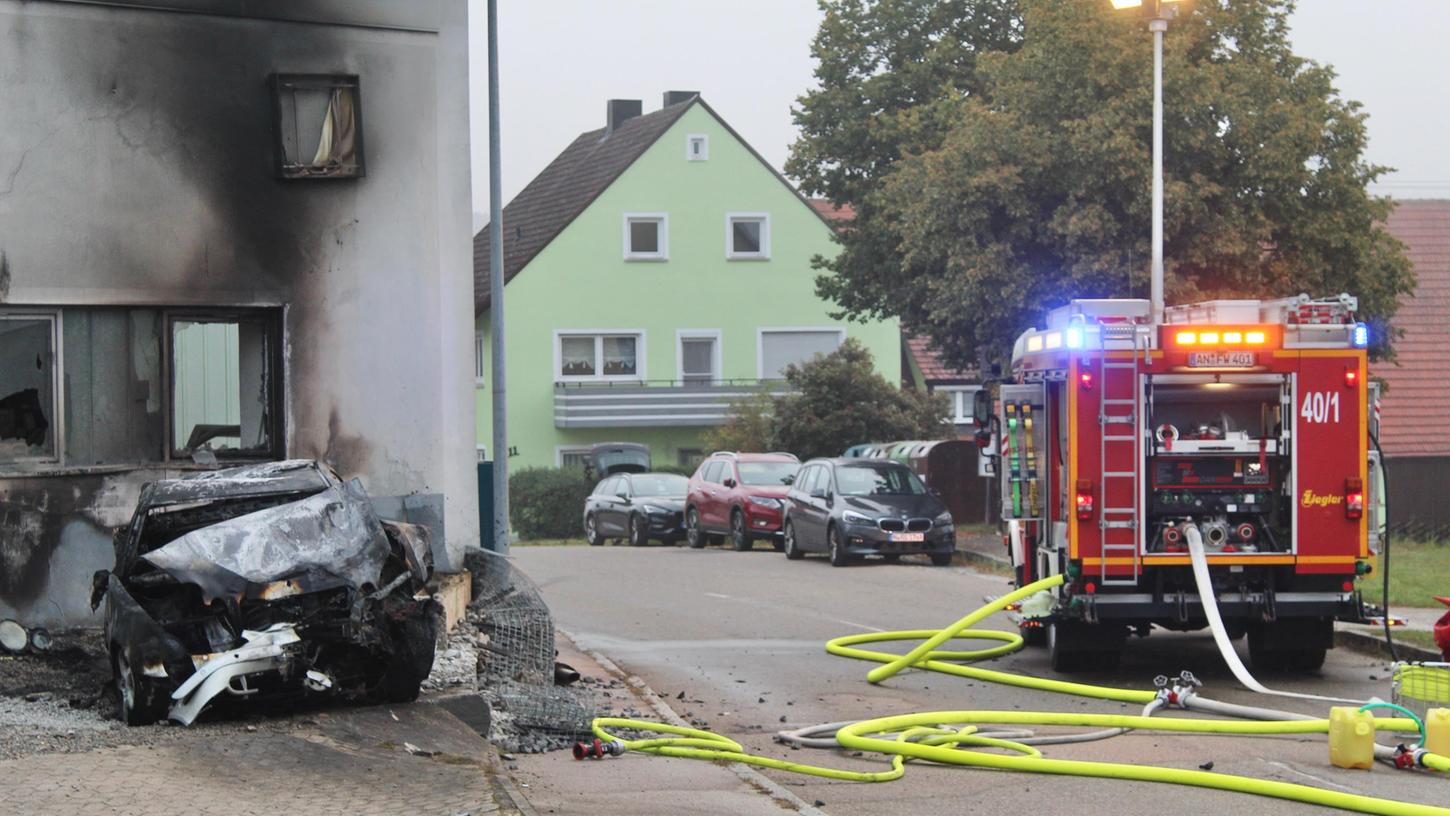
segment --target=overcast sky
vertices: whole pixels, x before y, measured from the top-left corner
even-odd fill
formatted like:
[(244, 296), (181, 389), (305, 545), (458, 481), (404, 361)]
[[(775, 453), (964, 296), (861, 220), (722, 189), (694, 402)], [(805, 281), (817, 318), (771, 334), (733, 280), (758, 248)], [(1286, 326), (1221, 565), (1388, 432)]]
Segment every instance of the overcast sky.
[[(645, 112), (658, 109), (664, 90), (698, 90), (727, 121), (770, 162), (780, 168), (796, 135), (789, 110), (795, 98), (814, 83), (809, 45), (821, 17), (815, 0), (732, 0), (727, 14), (719, 3), (689, 0), (498, 0), (502, 113), (503, 191), (505, 204), (581, 132), (603, 126), (606, 98), (643, 99)], [(1450, 0), (1300, 0), (1291, 35), (1297, 53), (1335, 67), (1342, 96), (1362, 102), (1370, 117), (1368, 160), (1397, 168), (1375, 190), (1399, 197), (1450, 198)], [(486, 2), (471, 0), (473, 171), (475, 211), (488, 212), (488, 127)]]

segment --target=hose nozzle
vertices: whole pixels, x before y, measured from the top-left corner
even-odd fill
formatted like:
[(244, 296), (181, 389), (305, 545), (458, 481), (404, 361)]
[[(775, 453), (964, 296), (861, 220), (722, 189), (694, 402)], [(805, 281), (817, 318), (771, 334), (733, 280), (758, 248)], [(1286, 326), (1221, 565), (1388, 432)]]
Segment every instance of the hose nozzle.
[(601, 759), (605, 756), (618, 756), (623, 754), (626, 750), (623, 742), (619, 740), (613, 740), (606, 742), (597, 739), (577, 742), (573, 748), (573, 755), (576, 760), (582, 760), (586, 758), (595, 759)]

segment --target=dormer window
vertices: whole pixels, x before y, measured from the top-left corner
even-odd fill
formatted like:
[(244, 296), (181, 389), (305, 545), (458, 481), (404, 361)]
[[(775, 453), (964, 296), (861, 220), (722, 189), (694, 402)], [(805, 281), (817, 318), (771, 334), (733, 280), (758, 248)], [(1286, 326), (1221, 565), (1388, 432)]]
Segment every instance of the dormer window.
[(624, 260), (629, 261), (662, 261), (668, 259), (668, 216), (663, 213), (627, 213), (624, 218)]
[(687, 144), (686, 157), (688, 161), (704, 161), (708, 160), (709, 150), (709, 145), (708, 136), (703, 134), (692, 134), (687, 137)]

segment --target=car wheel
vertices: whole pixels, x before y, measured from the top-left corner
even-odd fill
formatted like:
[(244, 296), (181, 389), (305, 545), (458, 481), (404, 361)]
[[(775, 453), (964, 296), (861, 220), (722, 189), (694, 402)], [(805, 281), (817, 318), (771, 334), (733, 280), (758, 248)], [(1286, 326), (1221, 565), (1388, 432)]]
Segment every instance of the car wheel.
[(642, 516), (635, 515), (630, 518), (630, 533), (629, 542), (631, 546), (644, 546), (648, 544), (648, 529), (646, 521)]
[(853, 558), (847, 551), (837, 527), (833, 525), (828, 528), (827, 536), (829, 547), (829, 559), (832, 566), (838, 567), (845, 566), (853, 562)]
[(804, 553), (799, 548), (795, 533), (794, 527), (792, 522), (787, 520), (785, 524), (783, 533), (784, 537), (783, 546), (783, 551), (787, 559), (792, 560), (798, 560), (804, 557)]
[(401, 703), (415, 701), (419, 695), (422, 683), (431, 672), (435, 656), (435, 646), (437, 639), (437, 618), (425, 611), (402, 620), (393, 625), (393, 650), (376, 692), (383, 702)]
[(733, 548), (737, 551), (747, 551), (752, 549), (753, 541), (746, 527), (744, 513), (737, 509), (731, 515), (731, 540)]
[(585, 537), (588, 544), (592, 546), (602, 546), (603, 540), (599, 533), (596, 520), (593, 514), (585, 516)]
[(699, 549), (704, 547), (706, 543), (706, 539), (704, 534), (700, 527), (698, 512), (695, 508), (690, 508), (686, 514), (687, 531), (686, 535), (688, 546), (692, 548)]
[(112, 656), (113, 670), (118, 700), (117, 717), (128, 726), (143, 726), (155, 723), (164, 715), (166, 698), (152, 682), (136, 673), (122, 651), (118, 650)]
[(935, 566), (942, 567), (951, 565), (953, 556), (953, 552), (949, 551), (947, 552), (934, 552), (930, 554), (931, 563)]

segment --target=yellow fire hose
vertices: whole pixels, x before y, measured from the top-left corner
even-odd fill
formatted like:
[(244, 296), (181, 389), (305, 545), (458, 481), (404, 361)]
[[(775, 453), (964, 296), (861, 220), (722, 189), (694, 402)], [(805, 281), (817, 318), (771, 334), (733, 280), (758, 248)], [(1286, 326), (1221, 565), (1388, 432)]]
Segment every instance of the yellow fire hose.
[[(838, 780), (884, 783), (903, 776), (905, 761), (918, 759), (943, 764), (1030, 772), (1181, 784), (1255, 794), (1348, 810), (1391, 816), (1450, 816), (1450, 808), (1411, 803), (1235, 775), (1141, 765), (1046, 758), (1033, 746), (976, 733), (982, 725), (1084, 726), (1182, 733), (1254, 735), (1328, 734), (1330, 720), (1246, 721), (1203, 719), (1157, 719), (1140, 715), (974, 710), (957, 710), (906, 714), (861, 721), (839, 729), (835, 741), (844, 749), (879, 753), (891, 757), (890, 771), (861, 772), (797, 763), (747, 753), (739, 743), (709, 731), (640, 720), (606, 717), (594, 719), (594, 756), (634, 751), (665, 756), (735, 762)], [(1154, 692), (1058, 681), (984, 669), (949, 661), (974, 661), (1000, 656), (1022, 648), (1022, 638), (1014, 633), (969, 628), (1019, 600), (1063, 583), (1061, 575), (1040, 580), (979, 608), (944, 629), (897, 631), (840, 637), (827, 642), (828, 653), (882, 663), (867, 675), (870, 682), (881, 682), (909, 666), (983, 681), (1127, 703), (1149, 704), (1159, 696)], [(855, 648), (862, 643), (922, 639), (922, 643), (904, 655)], [(1000, 640), (1004, 645), (972, 651), (942, 651), (937, 647), (958, 638)], [(1417, 730), (1414, 721), (1402, 718), (1373, 718), (1376, 731), (1405, 732)], [(1426, 753), (1421, 764), (1440, 771), (1450, 771), (1450, 758)], [(646, 739), (622, 740), (609, 729), (670, 735)], [(1012, 753), (991, 753), (971, 748), (994, 748)], [(576, 748), (576, 756), (590, 755)]]

